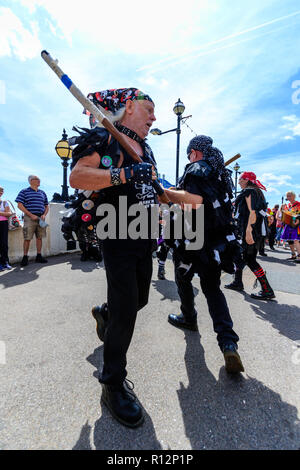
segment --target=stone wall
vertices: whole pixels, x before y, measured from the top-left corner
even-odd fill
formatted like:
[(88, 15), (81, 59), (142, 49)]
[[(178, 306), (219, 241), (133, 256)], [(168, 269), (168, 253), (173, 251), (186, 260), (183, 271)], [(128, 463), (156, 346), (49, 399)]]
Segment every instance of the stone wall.
[[(67, 250), (67, 243), (62, 234), (61, 229), (63, 214), (60, 212), (66, 210), (63, 203), (50, 203), (50, 208), (46, 218), (46, 221), (49, 225), (46, 230), (47, 235), (43, 240), (42, 254), (46, 257), (61, 254), (61, 253), (78, 251), (78, 243), (76, 243), (77, 249), (71, 251)], [(20, 228), (9, 232), (8, 238), (9, 252), (9, 259), (11, 263), (15, 263), (20, 262), (23, 256), (23, 233), (22, 228)], [(33, 259), (36, 255), (36, 249), (35, 236), (30, 245), (29, 258)]]

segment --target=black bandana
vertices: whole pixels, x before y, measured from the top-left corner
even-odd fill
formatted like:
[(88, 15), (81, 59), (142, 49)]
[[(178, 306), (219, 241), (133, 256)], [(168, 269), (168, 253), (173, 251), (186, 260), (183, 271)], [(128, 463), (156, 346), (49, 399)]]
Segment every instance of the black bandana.
[(192, 149), (200, 151), (203, 153), (203, 160), (207, 162), (215, 171), (217, 174), (223, 181), (226, 186), (229, 195), (232, 197), (233, 187), (230, 170), (226, 169), (224, 164), (224, 160), (222, 152), (217, 148), (212, 146), (213, 140), (211, 137), (203, 135), (198, 135), (191, 140), (187, 148), (187, 154), (189, 155)]

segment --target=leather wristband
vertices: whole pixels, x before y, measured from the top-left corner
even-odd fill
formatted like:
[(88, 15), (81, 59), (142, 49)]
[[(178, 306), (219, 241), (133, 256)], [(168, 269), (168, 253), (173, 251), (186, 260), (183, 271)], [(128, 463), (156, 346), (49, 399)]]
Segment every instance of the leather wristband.
[(122, 182), (120, 176), (121, 168), (116, 168), (110, 167), (111, 180), (111, 184), (114, 185), (118, 185), (122, 184)]
[(132, 172), (131, 167), (125, 167), (124, 169), (125, 177), (126, 181), (130, 181), (132, 177), (131, 170)]

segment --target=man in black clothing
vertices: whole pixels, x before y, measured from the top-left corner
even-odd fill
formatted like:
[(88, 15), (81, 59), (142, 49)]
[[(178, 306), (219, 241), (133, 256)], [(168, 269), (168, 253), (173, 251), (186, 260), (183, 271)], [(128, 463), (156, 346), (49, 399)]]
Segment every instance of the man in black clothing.
[(204, 243), (202, 248), (195, 252), (182, 247), (186, 246), (185, 240), (177, 241), (173, 249), (173, 256), (175, 267), (175, 278), (181, 302), (181, 315), (169, 315), (168, 320), (174, 326), (197, 331), (197, 313), (195, 309), (194, 294), (191, 280), (196, 272), (199, 276), (202, 290), (206, 298), (219, 346), (224, 355), (226, 371), (230, 373), (238, 373), (244, 370), (237, 348), (238, 336), (233, 329), (233, 324), (224, 295), (220, 289), (220, 283), (221, 269), (231, 273), (235, 271), (233, 260), (240, 250), (232, 230), (232, 208), (230, 200), (232, 196), (232, 183), (230, 173), (225, 169), (223, 156), (221, 152), (212, 146), (213, 140), (209, 137), (199, 135), (192, 139), (187, 149), (188, 158), (190, 162), (186, 167), (184, 174), (178, 183), (179, 190), (166, 190), (166, 194), (172, 202), (180, 204), (192, 204), (192, 211), (200, 210), (197, 205), (204, 204)]
[[(124, 134), (127, 141), (141, 157), (144, 163), (134, 164), (133, 160), (114, 138), (106, 130), (96, 127), (90, 130), (85, 129), (76, 140), (77, 146), (73, 152), (73, 168), (70, 178), (71, 187), (88, 190), (101, 190), (103, 202), (111, 204), (116, 212), (116, 222), (122, 212), (120, 196), (126, 197), (127, 207), (137, 203), (142, 203), (149, 213), (152, 204), (157, 201), (151, 182), (156, 179), (155, 162), (152, 152), (145, 139), (155, 118), (154, 111), (154, 104), (151, 98), (135, 88), (127, 89), (108, 90), (88, 95), (97, 106), (102, 106), (113, 115), (121, 109), (125, 112), (115, 126)], [(115, 233), (102, 240), (102, 248), (107, 280), (107, 303), (93, 308), (92, 312), (97, 322), (97, 332), (100, 339), (104, 340), (104, 364), (99, 379), (103, 387), (102, 400), (116, 419), (123, 424), (130, 427), (139, 426), (143, 421), (143, 412), (125, 381), (126, 375), (126, 354), (132, 338), (137, 312), (147, 304), (152, 272), (152, 241), (150, 236), (146, 239), (130, 239), (128, 233), (119, 236), (118, 222)], [(132, 218), (128, 215), (127, 229)]]

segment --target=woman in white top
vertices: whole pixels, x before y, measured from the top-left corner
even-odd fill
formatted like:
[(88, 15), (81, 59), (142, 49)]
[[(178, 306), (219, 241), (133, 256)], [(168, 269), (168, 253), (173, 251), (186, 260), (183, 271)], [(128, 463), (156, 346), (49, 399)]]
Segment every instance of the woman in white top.
[(9, 265), (8, 252), (8, 219), (12, 214), (7, 201), (3, 200), (2, 201), (2, 197), (4, 190), (1, 186), (0, 189), (0, 271), (7, 269), (11, 269), (11, 266)]

